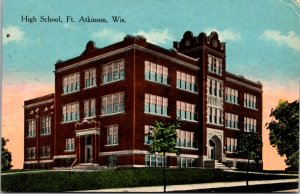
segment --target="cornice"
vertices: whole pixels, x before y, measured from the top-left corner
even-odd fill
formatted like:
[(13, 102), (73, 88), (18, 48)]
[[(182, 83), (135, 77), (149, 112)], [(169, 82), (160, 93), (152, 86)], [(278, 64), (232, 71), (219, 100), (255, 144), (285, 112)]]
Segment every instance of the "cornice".
[[(97, 60), (102, 59), (118, 54), (134, 49), (141, 50), (139, 51), (144, 51), (151, 54), (155, 55), (176, 63), (195, 70), (199, 70), (200, 68), (196, 66), (183, 61), (160, 53), (147, 48), (145, 48), (136, 44), (135, 44), (119, 49), (113, 51), (88, 59), (69, 65), (65, 67), (60, 68), (53, 72), (58, 73), (59, 73), (70, 69), (84, 65), (88, 63), (93, 62)], [(176, 53), (178, 54), (182, 57), (184, 57), (190, 60), (197, 61), (197, 59), (192, 58), (188, 56), (186, 56), (182, 54)]]
[(33, 103), (28, 105), (24, 105), (25, 110), (26, 109), (36, 106), (48, 103), (53, 102), (54, 102), (54, 99), (48, 99), (50, 100), (46, 100), (39, 102)]
[(242, 82), (228, 77), (226, 77), (226, 81), (227, 81), (240, 85), (250, 89), (253, 90), (257, 91), (262, 93), (264, 91), (262, 89), (258, 88)]

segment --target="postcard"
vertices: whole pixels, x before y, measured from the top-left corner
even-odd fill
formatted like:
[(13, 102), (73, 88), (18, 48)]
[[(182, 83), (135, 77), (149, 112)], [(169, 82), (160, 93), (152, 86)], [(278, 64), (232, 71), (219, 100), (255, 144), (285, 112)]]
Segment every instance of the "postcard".
[(257, 1), (249, 0), (234, 1), (198, 0), (116, 0), (112, 1), (98, 0), (83, 1), (79, 0), (3, 0), (2, 5), (2, 164), (1, 185), (2, 191), (22, 192), (52, 192), (75, 191), (110, 192), (173, 192), (177, 191), (212, 192), (246, 192), (297, 191), (299, 156), (299, 69), (300, 33), (299, 22), (300, 0)]

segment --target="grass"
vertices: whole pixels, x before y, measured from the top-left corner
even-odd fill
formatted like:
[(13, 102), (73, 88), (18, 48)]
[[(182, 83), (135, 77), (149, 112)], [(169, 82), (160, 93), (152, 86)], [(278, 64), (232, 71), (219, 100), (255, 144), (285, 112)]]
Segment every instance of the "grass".
[(225, 193), (259, 193), (257, 192), (261, 193), (278, 191), (296, 189), (298, 189), (298, 183), (296, 182), (292, 183), (280, 183), (274, 184), (254, 185), (244, 186), (230, 187), (224, 188), (204, 189), (194, 190), (186, 191), (184, 192), (188, 192), (207, 193), (213, 193), (211, 192), (220, 193), (218, 192)]
[[(2, 191), (17, 192), (56, 192), (67, 191), (90, 190), (94, 189), (117, 188), (126, 187), (149, 186), (162, 185), (163, 183), (162, 169), (158, 168), (144, 168), (140, 169), (122, 169), (87, 172), (62, 171), (34, 172), (19, 173), (2, 175), (1, 180), (1, 185)], [(167, 169), (166, 173), (167, 175), (167, 185), (180, 184), (203, 183), (225, 181), (229, 182), (234, 181), (241, 181), (246, 180), (246, 173), (232, 173), (219, 170), (199, 169)], [(266, 175), (260, 174), (249, 174), (250, 180), (262, 180), (286, 178), (296, 178), (292, 176)]]

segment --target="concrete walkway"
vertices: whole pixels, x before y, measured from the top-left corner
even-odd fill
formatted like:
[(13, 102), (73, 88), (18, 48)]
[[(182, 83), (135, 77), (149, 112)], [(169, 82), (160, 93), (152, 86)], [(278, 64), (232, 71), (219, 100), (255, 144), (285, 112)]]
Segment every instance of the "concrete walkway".
[[(205, 183), (195, 184), (175, 185), (167, 185), (166, 190), (167, 192), (182, 191), (194, 190), (203, 189), (224, 188), (227, 187), (246, 186), (246, 181), (239, 181), (237, 182), (225, 182)], [(146, 187), (138, 187), (124, 188), (106, 189), (92, 190), (74, 191), (77, 192), (163, 192), (163, 186), (148, 186)], [(249, 185), (256, 185), (269, 184), (282, 183), (286, 183), (299, 182), (299, 181), (298, 177), (294, 179), (285, 179), (269, 180), (249, 181)]]

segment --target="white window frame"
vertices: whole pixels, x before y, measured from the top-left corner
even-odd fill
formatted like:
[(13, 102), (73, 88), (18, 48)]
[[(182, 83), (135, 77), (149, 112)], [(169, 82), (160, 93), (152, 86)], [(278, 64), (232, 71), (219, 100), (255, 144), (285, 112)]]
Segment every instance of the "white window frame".
[(125, 93), (123, 92), (118, 92), (120, 93), (116, 93), (104, 96), (101, 97), (101, 115), (103, 116), (108, 115), (112, 115), (121, 113), (125, 112)]
[(144, 108), (144, 112), (147, 113), (164, 116), (168, 116), (169, 113), (168, 108), (168, 98), (163, 97), (145, 93)]
[(80, 120), (80, 115), (79, 102), (77, 102), (68, 104), (62, 106), (62, 123), (67, 122), (72, 122)]
[(40, 118), (41, 122), (41, 135), (47, 135), (51, 134), (51, 116), (44, 116)]
[(27, 128), (26, 137), (31, 138), (36, 136), (36, 120), (34, 119), (29, 119), (25, 122), (27, 122)]
[(88, 88), (93, 87), (97, 85), (96, 80), (96, 68), (92, 68), (92, 69), (85, 70), (84, 76), (85, 74), (85, 78), (84, 81), (85, 79), (84, 85), (85, 83), (85, 88)]
[(66, 144), (65, 151), (70, 151), (68, 152), (75, 151), (75, 138), (66, 138)]
[(80, 73), (78, 72), (73, 74), (65, 76), (64, 76), (62, 80), (63, 80), (62, 83), (62, 94), (67, 94), (75, 92), (80, 91)]
[(102, 66), (102, 84), (107, 84), (109, 83), (118, 81), (126, 79), (125, 78), (125, 63), (124, 59), (121, 59)]
[(107, 144), (105, 145), (118, 145), (119, 143), (119, 126), (117, 125), (110, 125), (112, 126), (108, 126), (106, 127), (107, 131)]
[(84, 118), (92, 118), (96, 116), (96, 99), (88, 99), (90, 100), (85, 100), (84, 103)]

